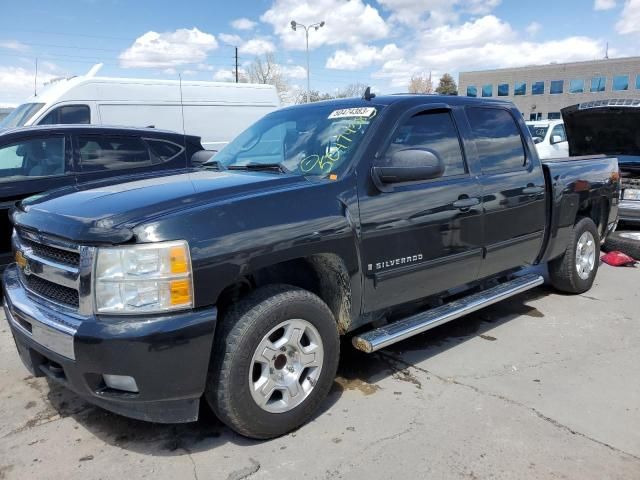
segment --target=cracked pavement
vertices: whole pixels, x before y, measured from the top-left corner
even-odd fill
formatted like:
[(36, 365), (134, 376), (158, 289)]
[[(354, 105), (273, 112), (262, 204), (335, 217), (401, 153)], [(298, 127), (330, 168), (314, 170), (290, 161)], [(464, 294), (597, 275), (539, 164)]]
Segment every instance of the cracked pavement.
[(640, 479), (640, 299), (640, 270), (602, 266), (593, 289), (583, 296), (560, 295), (541, 287), (371, 355), (356, 352), (344, 342), (339, 377), (321, 412), (312, 422), (288, 436), (267, 442), (250, 441), (230, 432), (205, 410), (201, 422), (184, 425), (158, 425), (126, 419), (84, 403), (69, 392), (40, 378), (32, 378), (21, 364), (4, 319), (0, 325), (0, 479), (194, 478), (198, 479), (375, 478), (497, 478)]

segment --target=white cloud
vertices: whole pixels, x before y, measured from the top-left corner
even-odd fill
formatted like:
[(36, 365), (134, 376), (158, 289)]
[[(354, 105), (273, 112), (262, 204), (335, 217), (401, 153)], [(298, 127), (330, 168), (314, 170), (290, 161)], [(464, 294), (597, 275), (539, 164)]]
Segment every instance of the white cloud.
[(231, 22), (231, 26), (235, 29), (240, 30), (252, 30), (257, 24), (253, 21), (247, 18), (239, 18)]
[(358, 44), (347, 50), (337, 50), (327, 61), (325, 66), (330, 69), (347, 70), (358, 70), (372, 65), (403, 57), (403, 52), (394, 44), (388, 44), (381, 48), (369, 45)]
[(120, 65), (125, 68), (169, 68), (186, 64), (203, 62), (207, 57), (208, 52), (217, 48), (218, 44), (213, 34), (203, 32), (196, 28), (190, 29), (179, 29), (173, 32), (158, 33), (154, 31), (150, 31), (137, 38), (133, 44), (119, 55)]
[(616, 6), (616, 0), (595, 0), (594, 3), (593, 9), (597, 11), (605, 10), (609, 10), (615, 8)]
[(213, 75), (213, 77), (212, 77), (214, 81), (234, 81), (235, 77), (234, 72), (230, 69), (218, 69)]
[(4, 41), (0, 42), (0, 48), (12, 50), (22, 52), (27, 51), (31, 48), (30, 47), (18, 41), (12, 40), (8, 40), (10, 41)]
[(222, 33), (218, 35), (218, 37), (221, 41), (227, 44), (235, 46), (239, 45), (242, 41), (242, 38), (238, 35), (234, 34), (230, 34)]
[(306, 78), (306, 70), (304, 67), (297, 65), (294, 66), (290, 65), (279, 65), (280, 70), (284, 76), (290, 79), (302, 79)]
[[(6, 105), (16, 105), (21, 103), (33, 94), (35, 72), (35, 68), (28, 69), (23, 67), (5, 66), (0, 66), (0, 85), (2, 85), (0, 92), (0, 103)], [(47, 65), (41, 65), (38, 72), (38, 91), (42, 90), (44, 84), (50, 81), (58, 76), (60, 70), (52, 63)]]
[(624, 7), (621, 13), (620, 18), (616, 25), (616, 31), (621, 34), (629, 34), (640, 33), (640, 0), (626, 0)]
[(460, 14), (468, 14), (476, 16), (481, 16), (489, 13), (502, 2), (500, 0), (379, 0), (380, 4), (391, 12), (390, 19), (393, 22), (397, 22), (415, 27), (424, 24), (426, 24), (432, 27), (455, 22), (459, 19)]
[(270, 40), (257, 38), (247, 41), (239, 47), (239, 52), (245, 54), (258, 56), (267, 53), (271, 53), (276, 50), (275, 46)]
[(291, 20), (307, 25), (325, 21), (324, 27), (309, 32), (309, 45), (311, 49), (324, 45), (353, 44), (386, 38), (390, 33), (389, 27), (380, 15), (377, 9), (359, 0), (275, 0), (270, 9), (261, 16), (262, 21), (271, 24), (275, 32), (280, 38), (285, 48), (293, 50), (305, 50), (304, 30), (300, 27), (297, 31), (293, 31), (290, 25)]
[(416, 37), (414, 44), (418, 46), (406, 53), (404, 57), (389, 60), (384, 63), (379, 71), (373, 74), (374, 78), (387, 79), (393, 87), (405, 89), (412, 74), (432, 71), (434, 79), (446, 72), (456, 75), (460, 71), (483, 70), (491, 68), (514, 67), (535, 64), (547, 64), (553, 61), (564, 62), (587, 60), (600, 57), (605, 49), (602, 42), (591, 38), (577, 36), (556, 40), (534, 42), (521, 40), (509, 24), (494, 16), (490, 15), (456, 26), (447, 25), (424, 31)]
[(533, 21), (527, 26), (525, 30), (530, 36), (534, 36), (542, 29), (542, 25), (539, 23), (535, 21)]

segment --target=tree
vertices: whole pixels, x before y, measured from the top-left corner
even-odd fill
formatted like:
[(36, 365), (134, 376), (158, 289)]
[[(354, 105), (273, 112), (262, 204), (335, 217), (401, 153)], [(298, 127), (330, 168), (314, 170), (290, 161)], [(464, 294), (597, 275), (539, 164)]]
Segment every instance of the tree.
[(352, 83), (341, 89), (336, 92), (335, 98), (352, 98), (354, 97), (358, 98), (362, 96), (368, 85), (358, 82)]
[(436, 91), (438, 94), (445, 95), (457, 95), (458, 93), (457, 89), (457, 85), (455, 81), (451, 75), (446, 72), (440, 79)]
[(427, 75), (423, 73), (424, 74), (413, 75), (409, 83), (408, 88), (409, 93), (415, 93), (428, 94), (433, 93), (433, 84), (431, 80), (431, 74)]
[(252, 63), (247, 67), (247, 75), (250, 83), (270, 84), (275, 86), (281, 98), (286, 97), (289, 90), (289, 86), (285, 78), (281, 68), (276, 62), (273, 54), (268, 53), (261, 57), (256, 57)]

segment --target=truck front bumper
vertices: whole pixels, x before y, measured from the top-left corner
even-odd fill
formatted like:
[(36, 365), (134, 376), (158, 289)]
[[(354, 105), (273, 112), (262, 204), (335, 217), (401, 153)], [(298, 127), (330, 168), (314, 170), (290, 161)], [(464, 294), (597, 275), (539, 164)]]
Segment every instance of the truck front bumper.
[(619, 221), (636, 225), (640, 225), (640, 200), (622, 200), (619, 204)]
[[(197, 420), (200, 400), (204, 392), (218, 311), (213, 308), (156, 316), (101, 316), (82, 318), (33, 297), (21, 284), (16, 266), (12, 265), (6, 269), (3, 276), (4, 308), (20, 357), (34, 376), (45, 376), (73, 391), (89, 402), (116, 413), (142, 420), (164, 423), (177, 423)], [(126, 391), (108, 386), (104, 375), (134, 379), (137, 391)]]

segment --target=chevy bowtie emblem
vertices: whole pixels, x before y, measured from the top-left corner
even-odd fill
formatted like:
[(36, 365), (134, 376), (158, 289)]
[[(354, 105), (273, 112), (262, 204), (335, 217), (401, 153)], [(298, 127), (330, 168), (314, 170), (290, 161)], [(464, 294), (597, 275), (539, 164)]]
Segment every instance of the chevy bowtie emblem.
[(15, 259), (16, 263), (22, 270), (25, 275), (30, 275), (32, 272), (29, 264), (27, 260), (21, 251), (17, 251), (15, 255)]

